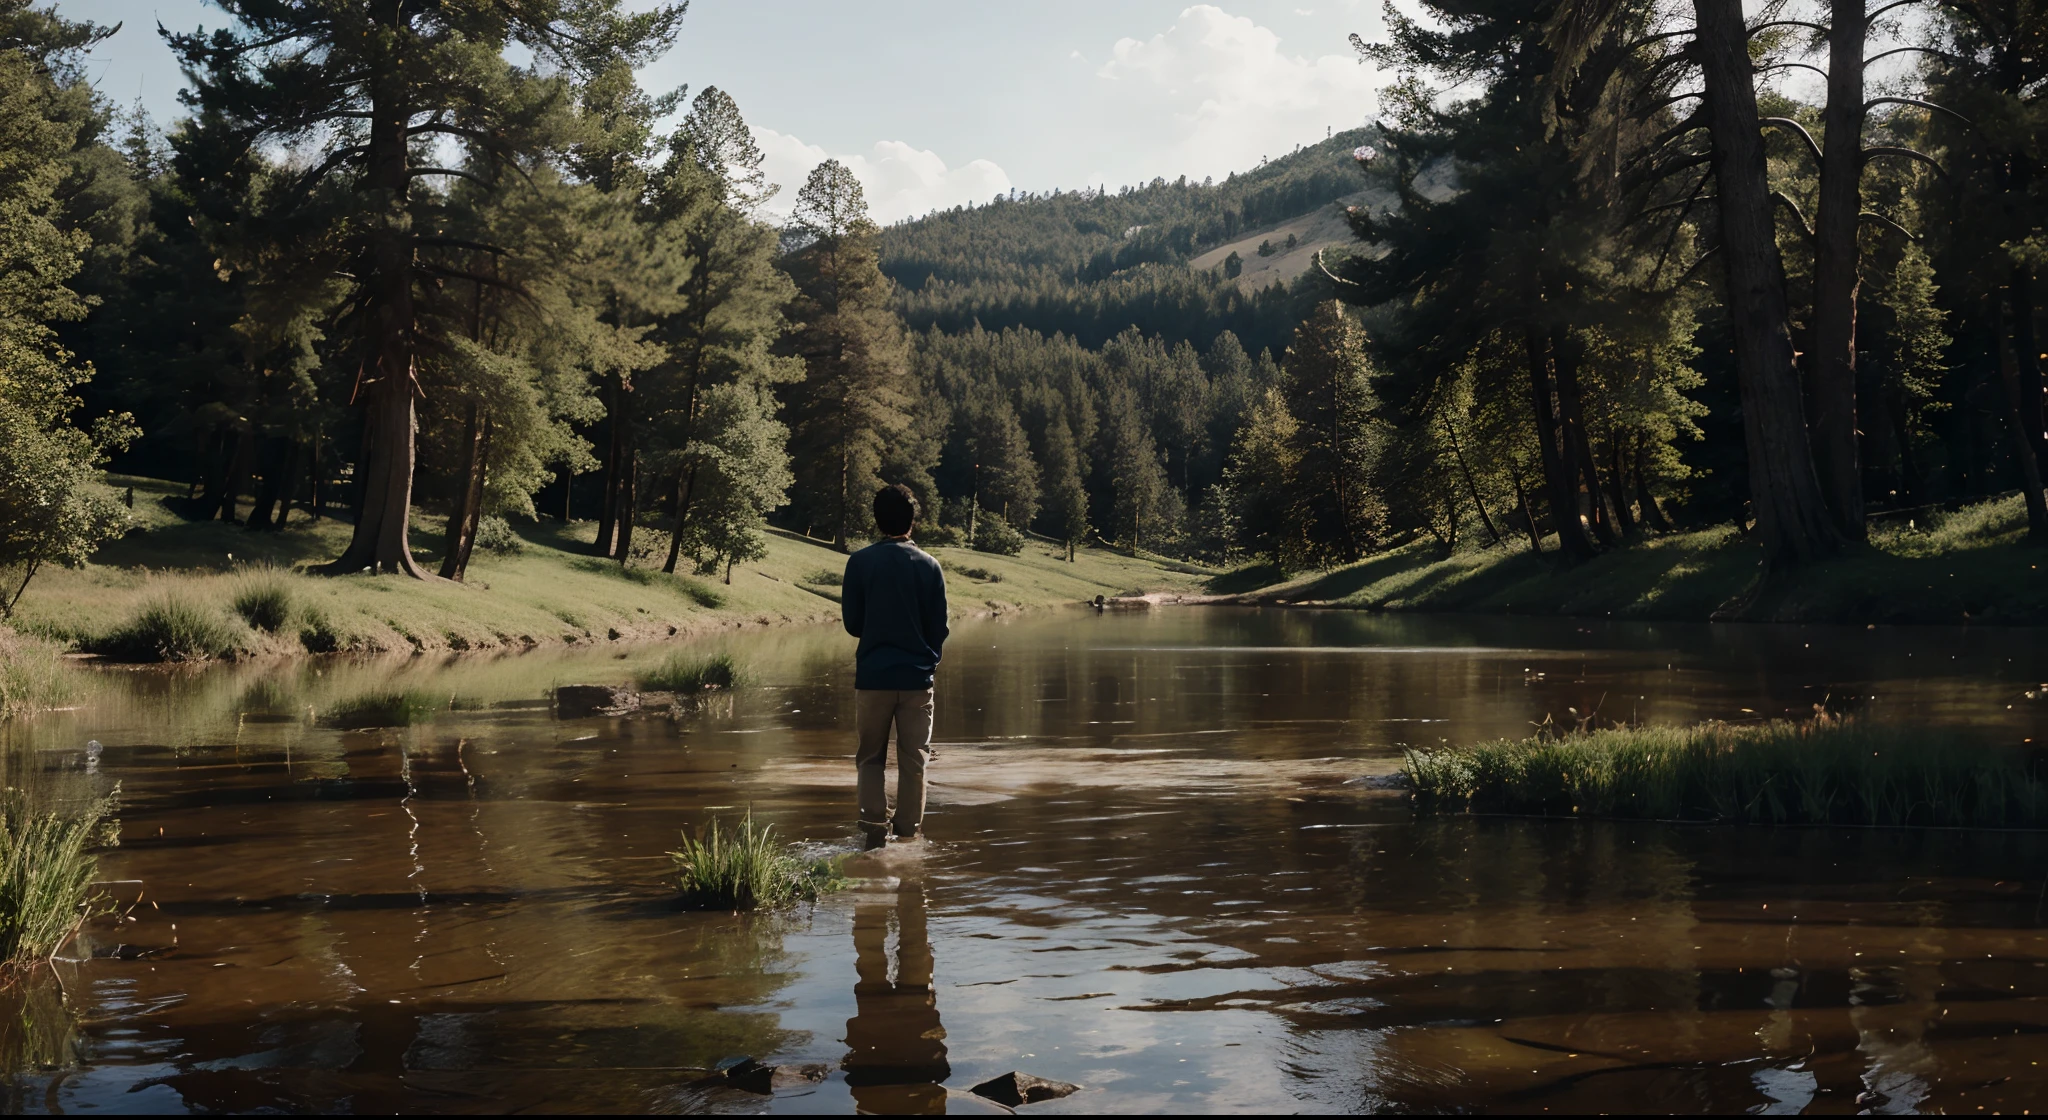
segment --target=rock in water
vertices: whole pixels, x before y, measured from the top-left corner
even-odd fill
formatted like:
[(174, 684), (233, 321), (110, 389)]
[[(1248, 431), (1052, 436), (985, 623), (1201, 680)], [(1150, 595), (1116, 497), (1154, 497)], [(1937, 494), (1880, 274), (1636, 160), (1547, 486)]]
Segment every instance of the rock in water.
[(972, 1093), (1011, 1107), (1065, 1097), (1077, 1091), (1080, 1086), (1041, 1078), (1020, 1072), (1013, 1071), (972, 1087)]
[(631, 690), (617, 686), (601, 685), (563, 685), (555, 688), (554, 699), (559, 718), (570, 719), (594, 715), (612, 716), (626, 714), (640, 708), (640, 696)]
[(764, 1064), (751, 1057), (728, 1058), (718, 1063), (717, 1071), (738, 1088), (760, 1094), (772, 1094), (775, 1090), (820, 1082), (827, 1076), (827, 1069), (823, 1064), (779, 1065)]

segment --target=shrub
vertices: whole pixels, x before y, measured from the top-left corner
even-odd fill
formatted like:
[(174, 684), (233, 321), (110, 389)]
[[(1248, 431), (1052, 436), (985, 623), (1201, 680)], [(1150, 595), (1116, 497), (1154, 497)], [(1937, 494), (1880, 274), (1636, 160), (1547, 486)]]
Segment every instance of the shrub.
[(964, 567), (960, 570), (962, 575), (970, 578), (987, 582), (1001, 582), (1003, 578), (1002, 573), (978, 567)]
[(0, 627), (0, 719), (57, 706), (74, 694), (74, 682), (62, 661), (62, 649), (58, 644)]
[(1641, 819), (1694, 820), (1773, 824), (1847, 824), (1883, 826), (2048, 827), (2048, 783), (2029, 770), (2025, 753), (1935, 732), (1826, 720), (1803, 725), (1781, 723), (1742, 727), (1712, 722), (1690, 728), (1619, 728), (1546, 740), (1500, 741), (1467, 748), (1408, 751), (1404, 759), (1420, 808)]
[(1025, 541), (1024, 535), (998, 516), (984, 510), (979, 516), (972, 547), (977, 551), (1005, 555), (1015, 555), (1022, 551)]
[(336, 630), (325, 612), (316, 607), (309, 607), (302, 612), (299, 638), (304, 648), (310, 653), (333, 653), (345, 646), (345, 637)]
[(674, 862), (677, 890), (683, 903), (696, 908), (733, 910), (777, 907), (799, 900), (813, 900), (824, 892), (844, 885), (835, 860), (810, 859), (775, 838), (773, 826), (757, 826), (749, 813), (728, 833), (715, 818), (697, 838), (684, 834), (679, 850), (669, 853)]
[(19, 791), (9, 790), (0, 800), (0, 967), (12, 971), (47, 960), (64, 946), (84, 921), (107, 908), (104, 898), (92, 889), (98, 861), (89, 849), (109, 838), (106, 834), (113, 808), (111, 799), (99, 801), (71, 814), (33, 811)]
[(172, 592), (164, 592), (149, 600), (133, 617), (93, 643), (93, 650), (118, 659), (143, 662), (201, 660), (223, 655), (233, 648), (236, 636), (218, 611)]
[(424, 722), (449, 704), (442, 697), (418, 690), (400, 690), (365, 694), (341, 701), (332, 706), (323, 718), (323, 722), (336, 727), (351, 728), (402, 727)]
[(288, 576), (274, 569), (259, 569), (239, 576), (232, 603), (235, 612), (253, 628), (269, 633), (279, 632), (288, 624), (294, 614), (295, 594)]
[(820, 569), (803, 578), (802, 582), (813, 586), (830, 587), (841, 587), (843, 580), (843, 573), (832, 569)]
[(523, 550), (525, 543), (503, 516), (487, 515), (479, 519), (474, 543), (476, 547), (501, 555), (516, 554)]
[(727, 654), (698, 657), (679, 652), (672, 654), (659, 665), (638, 677), (638, 686), (644, 690), (682, 693), (732, 689), (745, 684), (745, 675), (734, 658)]

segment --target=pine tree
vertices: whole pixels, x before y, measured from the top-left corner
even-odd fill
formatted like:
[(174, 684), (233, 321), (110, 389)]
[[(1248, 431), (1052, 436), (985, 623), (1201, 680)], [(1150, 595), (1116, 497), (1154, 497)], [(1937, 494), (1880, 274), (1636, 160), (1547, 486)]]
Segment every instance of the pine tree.
[[(170, 36), (173, 49), (195, 82), (188, 101), (199, 113), (220, 115), (248, 148), (310, 139), (322, 147), (316, 162), (278, 193), (269, 219), (298, 253), (301, 267), (346, 284), (344, 327), (355, 336), (356, 397), (366, 407), (368, 453), (362, 504), (351, 544), (328, 570), (341, 573), (372, 569), (426, 578), (410, 554), (409, 533), (421, 351), (447, 334), (458, 309), (448, 306), (442, 285), (450, 279), (484, 283), (484, 274), (450, 263), (430, 250), (458, 248), (441, 231), (438, 193), (420, 188), (420, 179), (466, 178), (502, 190), (522, 180), (523, 161), (564, 139), (557, 80), (507, 62), (504, 51), (515, 40), (564, 76), (588, 78), (587, 53), (598, 43), (609, 60), (644, 61), (667, 47), (681, 18), (680, 6), (622, 16), (615, 0), (539, 0), (512, 8), (399, 3), (281, 5), (262, 0), (221, 0), (236, 29)], [(473, 155), (465, 168), (441, 168), (418, 162), (423, 143), (437, 139), (464, 144)]]
[(879, 473), (888, 440), (909, 425), (905, 387), (909, 352), (894, 306), (894, 286), (878, 269), (875, 243), (879, 231), (868, 218), (861, 185), (844, 165), (829, 159), (814, 169), (800, 193), (792, 216), (798, 236), (805, 241), (784, 263), (799, 292), (792, 317), (802, 324), (791, 336), (788, 346), (806, 365), (805, 380), (790, 387), (786, 397), (794, 420), (792, 448), (799, 499), (812, 524), (827, 528), (835, 546), (843, 550), (866, 523), (868, 504), (881, 483)]
[[(700, 93), (671, 143), (669, 160), (656, 181), (652, 206), (668, 237), (678, 240), (690, 264), (676, 310), (658, 320), (653, 337), (664, 350), (664, 360), (640, 378), (648, 398), (649, 428), (662, 447), (662, 470), (672, 481), (673, 520), (665, 571), (674, 571), (680, 553), (687, 551), (701, 564), (718, 557), (749, 559), (757, 546), (746, 543), (769, 511), (786, 500), (789, 470), (784, 440), (761, 442), (768, 425), (780, 430), (779, 405), (769, 388), (802, 377), (801, 363), (772, 351), (786, 326), (783, 311), (796, 293), (788, 278), (775, 267), (776, 234), (751, 215), (774, 191), (759, 171), (763, 157), (731, 98), (712, 86)], [(757, 476), (743, 479), (732, 468), (744, 461)]]
[(1384, 503), (1371, 484), (1377, 445), (1364, 332), (1344, 314), (1341, 306), (1333, 301), (1319, 304), (1299, 329), (1283, 363), (1283, 395), (1297, 427), (1292, 442), (1301, 522), (1300, 539), (1305, 561), (1322, 566), (1361, 559), (1375, 544), (1385, 515)]
[(1112, 385), (1104, 398), (1103, 436), (1106, 446), (1103, 461), (1110, 479), (1111, 507), (1107, 523), (1125, 547), (1135, 552), (1149, 545), (1155, 552), (1168, 547), (1179, 529), (1181, 506), (1169, 481), (1135, 391), (1126, 385)]
[(1076, 441), (1066, 417), (1062, 413), (1047, 425), (1043, 473), (1046, 504), (1043, 515), (1052, 531), (1065, 544), (1068, 561), (1073, 562), (1078, 544), (1084, 541), (1090, 530), (1088, 515), (1089, 499), (1083, 481), (1084, 474)]
[(1299, 465), (1298, 426), (1277, 388), (1265, 389), (1252, 405), (1225, 475), (1219, 500), (1232, 508), (1238, 548), (1287, 568), (1298, 562), (1304, 553), (1301, 534), (1300, 494), (1295, 485)]

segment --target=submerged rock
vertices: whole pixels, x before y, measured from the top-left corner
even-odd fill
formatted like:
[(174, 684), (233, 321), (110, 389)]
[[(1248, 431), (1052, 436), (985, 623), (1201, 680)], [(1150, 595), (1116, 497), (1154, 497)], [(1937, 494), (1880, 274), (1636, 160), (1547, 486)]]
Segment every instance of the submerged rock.
[(1377, 790), (1408, 791), (1413, 789), (1413, 783), (1408, 773), (1404, 771), (1397, 771), (1387, 774), (1371, 775), (1348, 780), (1343, 784), (1362, 786), (1367, 789)]
[(615, 716), (629, 713), (642, 707), (639, 693), (619, 686), (603, 685), (563, 685), (555, 688), (554, 701), (558, 717), (566, 719), (580, 718), (591, 715)]
[(821, 1063), (767, 1065), (751, 1057), (728, 1058), (718, 1064), (717, 1072), (736, 1087), (759, 1094), (771, 1094), (777, 1090), (822, 1082), (827, 1074), (827, 1067)]
[(974, 1094), (1007, 1106), (1015, 1107), (1020, 1105), (1062, 1098), (1078, 1091), (1080, 1086), (1041, 1078), (1020, 1072), (1013, 1071), (972, 1087)]

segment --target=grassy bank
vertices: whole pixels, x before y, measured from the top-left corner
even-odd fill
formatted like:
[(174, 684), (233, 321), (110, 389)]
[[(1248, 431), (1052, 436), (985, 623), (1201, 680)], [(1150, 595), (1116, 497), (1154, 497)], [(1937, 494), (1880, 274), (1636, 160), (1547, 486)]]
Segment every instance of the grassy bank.
[(1744, 823), (2048, 828), (2048, 788), (2030, 751), (1973, 744), (1942, 732), (1829, 721), (1741, 726), (1712, 723), (1689, 728), (1621, 728), (1547, 740), (1500, 741), (1466, 748), (1408, 751), (1404, 761), (1420, 808), (1440, 812), (1476, 811), (1542, 815)]
[[(77, 649), (129, 660), (172, 660), (305, 652), (466, 650), (661, 638), (723, 627), (836, 620), (839, 574), (845, 558), (825, 544), (787, 533), (771, 534), (766, 558), (734, 569), (731, 585), (713, 577), (662, 574), (658, 554), (623, 567), (591, 554), (594, 523), (520, 525), (517, 551), (475, 553), (466, 584), (367, 576), (315, 577), (296, 570), (339, 555), (351, 526), (335, 520), (310, 522), (300, 510), (281, 532), (256, 532), (220, 522), (186, 522), (172, 514), (160, 499), (184, 494), (183, 485), (117, 476), (115, 486), (135, 486), (136, 531), (106, 546), (86, 568), (40, 573), (17, 609), (14, 625), (20, 632)], [(1197, 591), (1204, 576), (1103, 550), (1086, 550), (1070, 565), (1048, 544), (1032, 540), (1018, 556), (998, 556), (951, 548), (932, 550), (946, 568), (956, 615), (998, 613), (1131, 593)], [(416, 514), (413, 542), (422, 557), (440, 555), (440, 521)], [(642, 530), (649, 543), (664, 543), (660, 534)]]
[(1873, 527), (1871, 544), (1850, 556), (1760, 584), (1760, 549), (1729, 526), (1653, 538), (1611, 551), (1576, 567), (1559, 563), (1553, 538), (1544, 557), (1531, 554), (1525, 541), (1449, 553), (1436, 543), (1412, 544), (1346, 567), (1290, 578), (1268, 568), (1243, 568), (1211, 582), (1211, 589), (1238, 602), (1390, 610), (1567, 615), (1670, 620), (1729, 620), (1794, 622), (2039, 624), (2048, 621), (2048, 581), (2040, 569), (2048, 550), (2024, 544), (2025, 511), (2017, 495), (1919, 522)]

